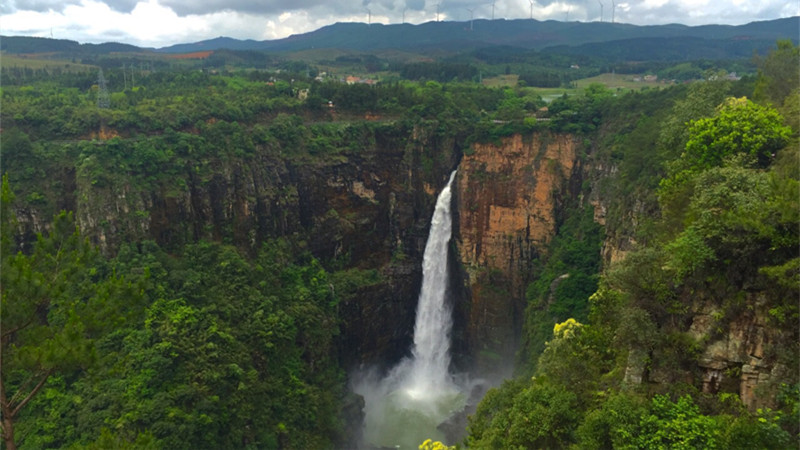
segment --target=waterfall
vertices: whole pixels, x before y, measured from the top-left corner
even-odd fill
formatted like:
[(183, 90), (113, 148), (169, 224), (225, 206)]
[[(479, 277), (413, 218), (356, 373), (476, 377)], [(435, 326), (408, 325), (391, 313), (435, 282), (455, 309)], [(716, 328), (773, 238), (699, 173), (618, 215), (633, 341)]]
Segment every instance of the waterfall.
[(448, 284), (448, 245), (451, 238), (452, 225), (451, 204), (451, 187), (457, 171), (453, 171), (447, 184), (438, 197), (423, 258), (423, 277), (421, 290), (418, 302), (414, 334), (413, 362), (406, 383), (407, 392), (413, 396), (429, 396), (447, 389), (450, 385), (448, 371), (450, 361), (449, 350), (450, 333), (452, 326), (452, 313), (445, 297)]
[(359, 375), (353, 390), (364, 397), (365, 406), (364, 442), (372, 446), (415, 450), (425, 439), (444, 440), (446, 436), (436, 427), (457, 412), (463, 410), (466, 400), (463, 390), (448, 371), (450, 362), (449, 348), (450, 333), (452, 326), (452, 314), (446, 298), (448, 283), (448, 245), (451, 238), (452, 225), (451, 210), (451, 187), (457, 171), (453, 171), (446, 186), (438, 196), (423, 259), (423, 278), (417, 308), (412, 356), (402, 361), (385, 377), (380, 379), (368, 373)]

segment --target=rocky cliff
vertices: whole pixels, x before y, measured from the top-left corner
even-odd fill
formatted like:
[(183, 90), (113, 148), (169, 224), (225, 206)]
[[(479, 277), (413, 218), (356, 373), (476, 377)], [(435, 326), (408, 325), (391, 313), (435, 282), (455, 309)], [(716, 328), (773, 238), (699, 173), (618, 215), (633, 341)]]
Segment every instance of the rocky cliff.
[(501, 366), (510, 367), (520, 333), (525, 305), (525, 290), (533, 274), (534, 263), (556, 232), (563, 202), (568, 197), (577, 195), (580, 185), (581, 171), (579, 142), (570, 136), (543, 133), (530, 136), (515, 135), (497, 144), (476, 144), (461, 161), (457, 185), (458, 220), (457, 225), (457, 246), (459, 258), (465, 270), (464, 280), (471, 299), (464, 313), (467, 322), (465, 334), (469, 348), (480, 370), (492, 370)]
[(724, 324), (725, 331), (719, 332), (720, 319), (724, 314), (719, 307), (707, 303), (695, 305), (693, 318), (689, 333), (692, 337), (705, 344), (698, 360), (698, 365), (701, 371), (703, 392), (716, 393), (726, 387), (725, 391), (738, 392), (744, 404), (752, 409), (764, 406), (774, 407), (774, 401), (777, 385), (784, 379), (791, 369), (776, 361), (776, 346), (787, 338), (777, 329), (768, 325), (768, 313), (763, 295), (752, 295), (747, 302), (752, 307), (735, 316), (729, 323)]
[(758, 408), (774, 408), (781, 384), (790, 381), (794, 370), (785, 363), (793, 359), (787, 355), (797, 351), (797, 331), (788, 332), (770, 324), (768, 307), (764, 293), (754, 293), (747, 296), (743, 303), (749, 306), (734, 314), (726, 313), (716, 302), (698, 300), (689, 305), (688, 320), (682, 327), (663, 327), (661, 332), (683, 337), (689, 344), (689, 354), (682, 355), (689, 364), (677, 367), (669, 348), (658, 348), (647, 351), (637, 348), (630, 349), (624, 376), (625, 383), (632, 385), (644, 384), (666, 386), (682, 383), (694, 386), (703, 393), (714, 394), (721, 392), (738, 394), (745, 406), (754, 411)]

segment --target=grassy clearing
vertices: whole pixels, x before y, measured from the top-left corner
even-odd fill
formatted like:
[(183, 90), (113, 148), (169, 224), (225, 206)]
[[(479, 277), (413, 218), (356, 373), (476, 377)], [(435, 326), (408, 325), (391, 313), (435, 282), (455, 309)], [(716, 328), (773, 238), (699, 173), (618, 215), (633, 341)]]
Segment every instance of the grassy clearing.
[[(643, 76), (639, 75), (623, 74), (625, 75), (606, 73), (594, 77), (577, 80), (573, 83), (573, 87), (544, 88), (532, 87), (523, 88), (527, 93), (532, 94), (539, 95), (548, 102), (565, 94), (570, 95), (574, 95), (581, 94), (586, 87), (593, 83), (598, 83), (603, 85), (612, 90), (640, 90), (645, 88), (656, 89), (663, 88), (671, 84), (658, 81), (644, 81)], [(483, 79), (483, 85), (489, 87), (501, 88), (506, 87), (516, 87), (518, 80), (518, 75), (510, 74), (512, 75), (502, 75)], [(635, 78), (641, 78), (641, 81), (634, 81)]]
[[(669, 85), (669, 83), (665, 83), (658, 81), (644, 81), (642, 75), (620, 74), (605, 73), (594, 77), (578, 80), (575, 83), (579, 89), (585, 89), (589, 84), (596, 83), (600, 83), (611, 89), (639, 90), (643, 88), (661, 88)], [(640, 78), (642, 81), (634, 81), (635, 78)]]
[(568, 88), (538, 88), (534, 87), (528, 89), (532, 90), (535, 94), (541, 96), (544, 100), (549, 102), (556, 98), (560, 97), (566, 94), (570, 96), (582, 93), (582, 89)]
[(489, 87), (494, 87), (498, 88), (505, 87), (515, 87), (518, 82), (518, 75), (514, 74), (507, 75), (500, 75), (495, 77), (485, 78), (481, 81), (483, 85)]
[(4, 53), (0, 53), (0, 65), (4, 68), (26, 68), (36, 70), (40, 70), (44, 69), (49, 70), (59, 69), (69, 72), (83, 72), (97, 69), (96, 66), (82, 64), (68, 60), (50, 59), (46, 59), (38, 55), (12, 55)]
[[(554, 88), (524, 87), (520, 89), (527, 96), (539, 96), (547, 102), (549, 102), (565, 94), (570, 95), (575, 95), (583, 91), (580, 89), (560, 87)], [(516, 87), (518, 82), (518, 75), (513, 74), (501, 75), (494, 77), (482, 79), (482, 84), (487, 87), (497, 88), (512, 87)]]

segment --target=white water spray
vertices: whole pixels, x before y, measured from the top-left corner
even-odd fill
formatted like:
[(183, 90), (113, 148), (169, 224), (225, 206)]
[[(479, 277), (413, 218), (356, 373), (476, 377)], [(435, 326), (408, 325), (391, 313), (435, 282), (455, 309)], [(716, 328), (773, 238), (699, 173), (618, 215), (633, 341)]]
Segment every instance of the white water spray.
[(365, 421), (364, 440), (371, 445), (414, 449), (426, 439), (443, 440), (445, 436), (436, 427), (453, 414), (463, 408), (466, 399), (448, 371), (450, 360), (449, 352), (452, 323), (452, 314), (446, 298), (448, 283), (448, 245), (451, 238), (452, 225), (451, 210), (451, 187), (457, 172), (453, 171), (445, 188), (438, 197), (423, 258), (423, 279), (417, 309), (412, 357), (401, 362), (383, 379), (377, 380), (366, 377), (354, 385), (354, 390), (365, 398)]

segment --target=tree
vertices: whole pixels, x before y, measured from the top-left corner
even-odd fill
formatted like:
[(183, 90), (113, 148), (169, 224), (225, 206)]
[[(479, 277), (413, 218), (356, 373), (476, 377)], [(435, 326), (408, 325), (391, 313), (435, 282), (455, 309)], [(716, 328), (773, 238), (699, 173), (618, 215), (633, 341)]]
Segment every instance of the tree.
[(124, 318), (118, 308), (122, 301), (137, 298), (137, 287), (112, 274), (104, 274), (98, 262), (99, 255), (78, 232), (73, 223), (71, 214), (62, 213), (56, 219), (48, 236), (40, 235), (30, 255), (14, 251), (12, 242), (15, 229), (9, 207), (14, 198), (5, 179), (2, 189), (2, 264), (0, 294), (2, 305), (2, 333), (0, 341), (0, 354), (2, 365), (0, 372), (0, 407), (3, 416), (2, 431), (6, 449), (14, 450), (18, 440), (14, 433), (15, 420), (23, 409), (41, 390), (50, 377), (58, 373), (66, 373), (87, 367), (93, 360), (95, 339), (106, 329), (119, 325)]
[(679, 150), (684, 147), (689, 137), (687, 123), (696, 120), (713, 115), (716, 109), (723, 101), (730, 88), (730, 82), (717, 80), (691, 84), (687, 93), (686, 98), (676, 101), (670, 114), (661, 125), (660, 135), (658, 141), (662, 148)]
[(731, 98), (718, 107), (718, 113), (713, 117), (701, 119), (691, 122), (689, 128), (689, 138), (682, 158), (692, 169), (703, 169), (720, 165), (726, 156), (738, 153), (745, 153), (757, 158), (760, 167), (768, 166), (775, 153), (787, 144), (791, 130), (783, 124), (783, 119), (775, 109), (758, 105), (745, 98)]
[(535, 380), (527, 386), (522, 382), (506, 382), (501, 388), (490, 390), (470, 420), (468, 444), (470, 448), (484, 449), (507, 448), (560, 448), (568, 446), (580, 416), (577, 396), (565, 388), (545, 381)]
[[(774, 160), (776, 153), (788, 144), (791, 133), (791, 129), (783, 124), (783, 117), (772, 107), (758, 105), (745, 98), (730, 98), (719, 106), (716, 115), (690, 122), (685, 150), (678, 159), (670, 163), (668, 167), (669, 176), (660, 182), (659, 201), (666, 218), (680, 219), (694, 191), (693, 181), (698, 173), (708, 169), (721, 166), (726, 159), (740, 158), (732, 163), (766, 167)], [(678, 225), (674, 223), (669, 226), (673, 228)]]
[(714, 417), (700, 414), (698, 407), (689, 395), (681, 397), (674, 404), (667, 396), (657, 395), (651, 400), (650, 414), (642, 416), (640, 424), (640, 431), (636, 439), (638, 448), (662, 449), (718, 448), (720, 444), (720, 426)]
[(645, 399), (633, 393), (621, 392), (612, 392), (599, 408), (589, 412), (577, 430), (577, 434), (579, 438), (579, 447), (584, 448), (630, 448), (639, 432), (639, 424), (641, 417), (648, 413)]
[(777, 41), (777, 48), (769, 53), (764, 59), (758, 60), (759, 66), (759, 75), (754, 92), (754, 98), (771, 102), (777, 106), (781, 106), (786, 99), (790, 97), (790, 92), (800, 84), (800, 73), (797, 68), (800, 61), (800, 47), (795, 46), (790, 39)]

